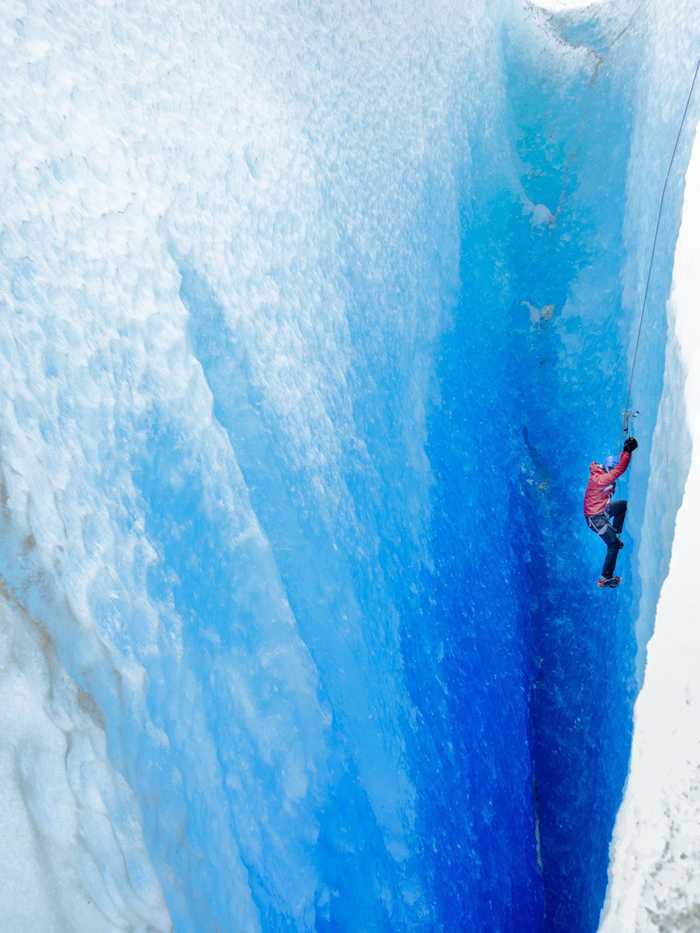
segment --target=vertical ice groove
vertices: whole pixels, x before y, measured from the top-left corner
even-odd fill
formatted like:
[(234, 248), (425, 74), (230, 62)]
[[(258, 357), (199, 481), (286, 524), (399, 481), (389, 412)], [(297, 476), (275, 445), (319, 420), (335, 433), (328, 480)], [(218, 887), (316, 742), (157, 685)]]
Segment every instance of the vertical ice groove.
[[(429, 878), (421, 865), (413, 706), (401, 653), (407, 591), (431, 562), (426, 540), (433, 477), (425, 451), (435, 348), (460, 285), (460, 200), (469, 181), (467, 125), (493, 133), (501, 106), (497, 41), (502, 9), (463, 8), (442, 0), (417, 13), (400, 3), (312, 5), (305, 15), (274, 3), (102, 3), (56, 6), (40, 1), (5, 3), (0, 19), (4, 72), (0, 167), (6, 182), (0, 248), (0, 405), (3, 488), (1, 555), (8, 586), (47, 628), (84, 704), (104, 726), (113, 774), (85, 760), (92, 746), (76, 734), (65, 747), (67, 784), (90, 804), (81, 817), (86, 842), (58, 881), (70, 913), (83, 884), (108, 922), (189, 930), (342, 924), (349, 903), (365, 929), (434, 921)], [(27, 746), (18, 759), (33, 826), (51, 831), (46, 800), (62, 791), (60, 774), (43, 793), (26, 778), (41, 759)], [(57, 808), (56, 838), (67, 839), (72, 810)], [(495, 87), (494, 101), (476, 102), (481, 79)], [(80, 914), (76, 926), (99, 931), (101, 920)], [(138, 801), (121, 821), (120, 798)], [(148, 851), (126, 845), (142, 831)]]
[[(0, 15), (3, 85), (0, 142), (3, 212), (0, 243), (0, 560), (6, 585), (1, 680), (12, 741), (2, 762), (6, 825), (20, 855), (6, 905), (21, 924), (60, 929), (364, 929), (543, 929), (539, 858), (558, 911), (545, 921), (554, 929), (597, 918), (609, 823), (625, 748), (631, 633), (620, 621), (640, 595), (639, 642), (649, 633), (674, 529), (658, 517), (681, 497), (680, 470), (663, 496), (653, 478), (676, 405), (672, 348), (651, 465), (639, 452), (629, 497), (647, 509), (630, 517), (642, 586), (630, 585), (607, 626), (586, 582), (570, 583), (571, 569), (594, 543), (581, 523), (564, 535), (579, 500), (570, 471), (616, 428), (624, 351), (644, 265), (656, 187), (693, 43), (692, 3), (624, 2), (561, 12), (563, 43), (546, 34), (529, 4), (348, 0), (300, 5), (273, 0), (56, 3), (7, 0)], [(674, 237), (666, 230), (640, 373), (643, 430), (650, 434), (661, 388), (665, 274)], [(589, 51), (626, 29), (591, 89)], [(538, 821), (533, 814), (531, 739), (538, 757)], [(604, 373), (598, 393), (590, 391), (591, 372)]]
[[(644, 39), (639, 58), (630, 167), (626, 185), (625, 238), (627, 258), (622, 278), (624, 304), (638, 313), (644, 287), (661, 191), (698, 53), (698, 31), (692, 2), (683, 2), (668, 10), (662, 4), (651, 3), (635, 14), (635, 32)], [(666, 342), (666, 300), (669, 293), (674, 244), (678, 229), (684, 167), (687, 162), (693, 122), (697, 117), (697, 92), (681, 142), (665, 203), (635, 379), (636, 407), (641, 409), (638, 430), (649, 437), (660, 431), (654, 424), (657, 407), (646, 400), (661, 397), (661, 405), (670, 406), (669, 394), (660, 397), (665, 359), (654, 347), (667, 346), (666, 355), (673, 353), (672, 341)], [(643, 675), (646, 642), (652, 633), (660, 588), (667, 571), (673, 533), (673, 519), (680, 503), (687, 462), (684, 442), (679, 434), (679, 470), (670, 477), (666, 497), (648, 495), (640, 535), (639, 568), (642, 581), (636, 631), (640, 648), (636, 675), (640, 683)], [(630, 496), (643, 496), (649, 483), (652, 489), (661, 464), (644, 456), (630, 482)], [(659, 448), (655, 443), (651, 458), (659, 458)], [(636, 330), (636, 325), (631, 329), (630, 355)]]
[[(651, 426), (648, 416), (656, 414), (650, 454), (631, 485), (635, 496), (645, 487), (646, 500), (637, 563), (641, 593), (637, 623), (639, 645), (638, 678), (642, 687), (634, 709), (634, 735), (627, 782), (611, 845), (608, 890), (600, 931), (694, 930), (700, 919), (699, 895), (693, 866), (698, 858), (697, 705), (694, 686), (697, 663), (696, 610), (698, 599), (689, 557), (697, 541), (697, 313), (697, 243), (700, 212), (697, 126), (700, 104), (696, 95), (690, 107), (662, 217), (648, 313), (640, 343), (636, 395), (647, 437)], [(692, 2), (668, 8), (656, 2), (646, 10), (643, 23), (647, 39), (641, 63), (636, 126), (627, 188), (626, 235), (630, 256), (623, 281), (628, 303), (635, 304), (643, 286), (660, 191), (700, 47), (700, 33)], [(657, 390), (661, 394), (657, 412), (643, 410)]]
[[(664, 398), (669, 402), (655, 432), (658, 472), (678, 473), (685, 459), (679, 445), (678, 417), (685, 410), (692, 449), (680, 507), (676, 516), (669, 567), (656, 610), (654, 630), (649, 646), (643, 686), (635, 707), (635, 729), (629, 777), (612, 844), (609, 889), (600, 932), (661, 930), (692, 931), (700, 924), (700, 888), (697, 871), (700, 854), (700, 759), (697, 736), (698, 708), (697, 670), (700, 663), (700, 640), (697, 627), (700, 598), (697, 571), (700, 505), (700, 420), (700, 330), (697, 313), (697, 297), (700, 292), (698, 268), (698, 239), (700, 235), (700, 137), (697, 133), (686, 177), (681, 225), (676, 246), (668, 311), (671, 330), (670, 340), (677, 340), (678, 352), (668, 356), (664, 379)], [(651, 475), (652, 495), (663, 498), (667, 494)]]

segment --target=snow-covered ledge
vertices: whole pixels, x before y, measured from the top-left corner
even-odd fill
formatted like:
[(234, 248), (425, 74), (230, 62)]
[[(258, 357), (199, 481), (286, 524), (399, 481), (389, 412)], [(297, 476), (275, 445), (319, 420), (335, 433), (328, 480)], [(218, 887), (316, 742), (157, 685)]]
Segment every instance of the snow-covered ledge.
[[(626, 793), (618, 817), (611, 852), (610, 884), (599, 933), (641, 933), (641, 931), (671, 930), (680, 932), (700, 930), (700, 135), (697, 135), (686, 179), (682, 223), (675, 253), (669, 323), (674, 327), (686, 380), (683, 388), (689, 432), (693, 441), (692, 459), (681, 507), (677, 518), (669, 573), (662, 590), (657, 611), (655, 631), (649, 645), (645, 680), (635, 708), (635, 733)], [(679, 397), (684, 373), (677, 365), (673, 371), (667, 362), (663, 395)], [(674, 433), (654, 440), (672, 448)]]

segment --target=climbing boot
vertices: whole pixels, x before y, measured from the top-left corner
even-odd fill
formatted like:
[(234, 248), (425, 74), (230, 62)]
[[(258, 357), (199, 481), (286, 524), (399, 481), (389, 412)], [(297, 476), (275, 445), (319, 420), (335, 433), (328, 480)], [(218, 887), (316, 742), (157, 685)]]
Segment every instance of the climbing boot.
[(620, 583), (622, 579), (618, 576), (613, 576), (609, 578), (603, 577), (599, 579), (597, 584), (599, 588), (616, 588)]

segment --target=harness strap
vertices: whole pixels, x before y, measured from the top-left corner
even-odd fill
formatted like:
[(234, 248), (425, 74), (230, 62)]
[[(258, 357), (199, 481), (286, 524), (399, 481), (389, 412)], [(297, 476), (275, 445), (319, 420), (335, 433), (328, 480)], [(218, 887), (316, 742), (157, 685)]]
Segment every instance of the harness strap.
[[(604, 514), (597, 516), (588, 516), (585, 518), (590, 529), (595, 531), (600, 537), (604, 536), (609, 528), (613, 530)], [(599, 528), (597, 524), (595, 524), (593, 520), (595, 518), (603, 518), (603, 525)]]

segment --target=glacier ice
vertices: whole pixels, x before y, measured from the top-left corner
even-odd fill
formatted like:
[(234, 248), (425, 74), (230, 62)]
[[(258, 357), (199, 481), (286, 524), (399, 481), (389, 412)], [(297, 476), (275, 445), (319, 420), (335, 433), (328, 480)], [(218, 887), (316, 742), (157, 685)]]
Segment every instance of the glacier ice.
[[(96, 1), (82, 6), (8, 0), (0, 16), (4, 77), (0, 156), (5, 184), (0, 242), (0, 405), (3, 681), (12, 739), (4, 759), (7, 826), (18, 841), (4, 911), (45, 930), (384, 929), (594, 930), (604, 894), (608, 843), (627, 770), (637, 642), (649, 637), (684, 481), (682, 459), (667, 497), (659, 499), (645, 450), (630, 479), (633, 583), (612, 604), (570, 569), (599, 558), (578, 513), (586, 462), (614, 439), (658, 186), (694, 41), (692, 3), (620, 2), (550, 14), (520, 2), (332, 3)], [(665, 310), (686, 145), (675, 176), (639, 372), (640, 429), (651, 438), (658, 401), (671, 418), (677, 397), (662, 391)]]
[(696, 569), (700, 511), (698, 465), (700, 378), (698, 354), (700, 343), (697, 309), (700, 280), (698, 273), (698, 245), (700, 234), (700, 137), (696, 136), (685, 185), (682, 219), (675, 255), (669, 310), (676, 350), (667, 354), (662, 401), (654, 438), (654, 455), (649, 497), (657, 500), (656, 508), (668, 508), (669, 486), (655, 476), (677, 476), (679, 464), (686, 466), (685, 433), (678, 430), (677, 415), (685, 409), (692, 455), (675, 524), (669, 569), (658, 604), (643, 686), (635, 708), (635, 731), (630, 770), (624, 801), (618, 816), (612, 850), (611, 881), (600, 933), (634, 932), (658, 929), (693, 931), (700, 923), (700, 889), (697, 868), (700, 857), (700, 793), (698, 743), (698, 610), (700, 599)]
[[(455, 10), (447, 3), (408, 17), (401, 5), (318, 8), (309, 16), (271, 4), (222, 9), (215, 4), (98, 4), (64, 10), (15, 2), (3, 8), (1, 37), (6, 75), (2, 134), (6, 208), (2, 242), (3, 464), (8, 516), (4, 562), (9, 590), (48, 627), (68, 672), (94, 699), (105, 721), (111, 759), (140, 801), (144, 834), (177, 930), (336, 924), (348, 916), (365, 929), (431, 918), (435, 909), (419, 848), (427, 815), (417, 798), (414, 737), (418, 714), (410, 698), (401, 646), (403, 617), (419, 605), (420, 571), (430, 562), (426, 536), (432, 475), (424, 450), (434, 348), (458, 289), (460, 187), (469, 184), (465, 124), (497, 122), (499, 108), (468, 89), (483, 79), (499, 87), (500, 59), (491, 57), (502, 11)], [(528, 771), (525, 745), (514, 764)], [(505, 832), (498, 853), (512, 845)]]
[(6, 930), (39, 930), (50, 933), (72, 929), (86, 930), (163, 931), (170, 929), (168, 911), (142, 839), (140, 809), (132, 791), (108, 761), (103, 719), (90, 694), (77, 687), (63, 669), (45, 627), (15, 603), (4, 588), (0, 586), (0, 720), (3, 739), (0, 754), (0, 779), (3, 788), (0, 825), (4, 842), (0, 856), (0, 909)]

